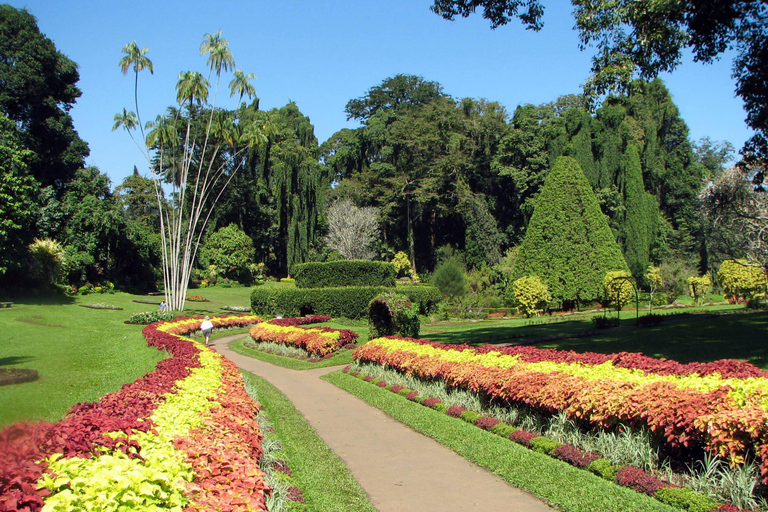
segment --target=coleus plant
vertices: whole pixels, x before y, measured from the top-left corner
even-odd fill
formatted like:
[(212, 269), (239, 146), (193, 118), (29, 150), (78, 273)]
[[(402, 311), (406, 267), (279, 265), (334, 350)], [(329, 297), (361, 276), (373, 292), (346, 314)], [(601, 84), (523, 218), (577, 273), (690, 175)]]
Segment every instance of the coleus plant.
[(563, 411), (570, 417), (600, 427), (610, 428), (619, 423), (648, 427), (670, 450), (684, 456), (690, 456), (702, 448), (737, 465), (750, 455), (759, 457), (764, 481), (768, 478), (768, 374), (748, 363), (726, 360), (712, 363), (684, 365), (673, 361), (657, 360), (638, 354), (586, 354), (529, 347), (492, 347), (447, 346), (423, 340), (386, 337), (373, 340), (357, 349), (352, 356), (361, 361), (383, 364), (414, 376), (427, 379), (440, 378), (448, 385), (482, 392), (490, 397), (532, 407), (547, 413)]
[[(4, 454), (0, 469), (0, 510), (49, 510), (96, 509), (100, 510), (169, 509), (212, 510), (264, 510), (264, 494), (269, 491), (258, 468), (261, 436), (256, 423), (252, 421), (257, 406), (245, 394), (241, 377), (232, 363), (180, 336), (199, 329), (199, 317), (148, 325), (143, 332), (149, 345), (168, 350), (173, 356), (158, 364), (155, 371), (92, 404), (74, 406), (65, 419), (57, 423), (16, 424), (0, 431), (0, 450)], [(214, 325), (244, 327), (261, 320), (249, 314), (214, 319)], [(201, 470), (198, 460), (217, 451), (227, 453), (216, 457), (220, 461), (218, 473)], [(231, 472), (233, 458), (239, 461), (238, 471)], [(190, 446), (183, 445), (186, 438), (196, 439)], [(199, 489), (216, 489), (212, 494)], [(218, 434), (212, 435), (212, 424)], [(225, 472), (227, 481), (220, 479)]]

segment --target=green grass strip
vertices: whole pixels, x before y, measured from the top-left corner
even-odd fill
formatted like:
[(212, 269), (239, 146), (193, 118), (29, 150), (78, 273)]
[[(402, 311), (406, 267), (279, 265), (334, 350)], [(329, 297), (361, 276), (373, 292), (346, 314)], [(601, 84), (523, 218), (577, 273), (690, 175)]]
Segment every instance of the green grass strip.
[(365, 493), (341, 460), (327, 445), (281, 392), (265, 380), (249, 372), (241, 371), (245, 379), (258, 389), (258, 398), (286, 453), (295, 483), (302, 490), (308, 512), (346, 512), (351, 511), (376, 512)]
[(464, 458), (488, 469), (514, 486), (528, 491), (567, 512), (592, 512), (598, 510), (609, 510), (613, 512), (630, 512), (679, 511), (647, 496), (619, 486), (590, 473), (543, 454), (536, 453), (515, 443), (474, 426), (406, 399), (393, 393), (339, 371), (327, 375), (322, 378), (351, 393), (421, 433), (433, 438), (456, 452)]

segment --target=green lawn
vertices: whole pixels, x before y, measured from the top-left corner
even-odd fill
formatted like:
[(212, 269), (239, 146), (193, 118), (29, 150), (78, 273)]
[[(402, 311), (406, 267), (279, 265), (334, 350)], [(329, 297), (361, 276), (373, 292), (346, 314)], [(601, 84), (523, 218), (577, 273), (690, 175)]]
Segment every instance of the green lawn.
[[(0, 308), (0, 332), (6, 333), (0, 339), (0, 368), (30, 368), (39, 371), (40, 379), (33, 382), (0, 387), (0, 427), (24, 420), (59, 421), (70, 407), (78, 403), (95, 401), (107, 393), (117, 391), (124, 383), (131, 382), (154, 369), (156, 363), (165, 358), (165, 354), (147, 346), (141, 332), (143, 325), (128, 325), (123, 322), (134, 313), (157, 310), (157, 305), (133, 302), (137, 300), (159, 303), (162, 297), (117, 293), (67, 297), (15, 297), (13, 308)], [(184, 316), (226, 314), (222, 306), (250, 306), (250, 288), (208, 288), (188, 292), (205, 296), (211, 302), (188, 302)], [(125, 308), (121, 310), (84, 308), (89, 304), (105, 304)]]

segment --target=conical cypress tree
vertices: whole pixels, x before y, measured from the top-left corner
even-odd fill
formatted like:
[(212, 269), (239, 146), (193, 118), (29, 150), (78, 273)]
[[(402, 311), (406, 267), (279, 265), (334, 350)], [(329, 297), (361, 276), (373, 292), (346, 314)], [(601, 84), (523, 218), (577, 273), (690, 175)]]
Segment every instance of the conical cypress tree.
[(547, 284), (554, 302), (562, 305), (567, 302), (588, 303), (595, 301), (601, 296), (602, 283), (606, 273), (612, 270), (628, 270), (620, 247), (614, 238), (605, 216), (601, 211), (597, 200), (577, 161), (570, 157), (560, 157), (546, 179), (539, 195), (535, 201), (535, 208), (513, 271), (512, 281), (524, 276), (535, 275)]
[(654, 238), (658, 216), (658, 205), (654, 196), (645, 191), (639, 152), (635, 145), (629, 145), (622, 160), (622, 164), (620, 169), (625, 211), (622, 227), (622, 241), (626, 260), (632, 274), (639, 279), (643, 279), (644, 274), (650, 263), (650, 253)]

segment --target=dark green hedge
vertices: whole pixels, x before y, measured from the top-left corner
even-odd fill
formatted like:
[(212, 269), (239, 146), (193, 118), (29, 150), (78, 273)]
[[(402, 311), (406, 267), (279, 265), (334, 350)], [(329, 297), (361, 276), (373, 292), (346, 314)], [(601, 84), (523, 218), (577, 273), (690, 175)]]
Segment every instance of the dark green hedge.
[(395, 287), (396, 278), (395, 266), (391, 263), (363, 260), (343, 260), (339, 261), (302, 263), (294, 265), (292, 272), (297, 288), (323, 288), (373, 286)]
[[(379, 286), (357, 286), (353, 287), (323, 288), (294, 288), (256, 287), (251, 294), (251, 310), (257, 315), (290, 317), (311, 314), (325, 314), (332, 317), (363, 318), (367, 316), (369, 303), (374, 297), (392, 289)], [(408, 296), (413, 303), (418, 303), (421, 314), (428, 314), (440, 299), (439, 290), (430, 286), (397, 287), (397, 292)]]

